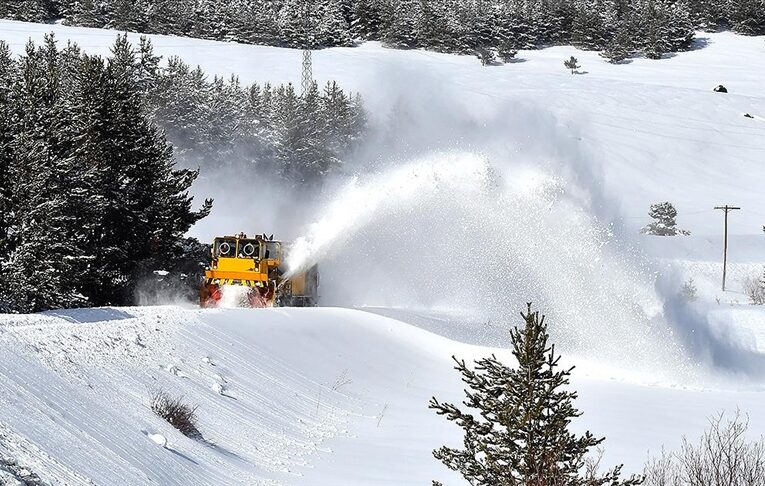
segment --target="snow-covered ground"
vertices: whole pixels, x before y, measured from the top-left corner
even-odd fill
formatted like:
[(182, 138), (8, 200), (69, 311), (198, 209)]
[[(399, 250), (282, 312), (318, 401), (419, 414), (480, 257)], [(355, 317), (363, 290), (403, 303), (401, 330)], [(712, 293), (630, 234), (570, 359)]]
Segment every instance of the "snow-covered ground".
[[(190, 310), (174, 307), (55, 311), (44, 315), (0, 318), (0, 450), (49, 480), (67, 484), (261, 484), (422, 484), (433, 478), (443, 478), (447, 484), (461, 484), (429, 455), (432, 449), (444, 443), (459, 444), (459, 430), (426, 408), (430, 396), (458, 401), (462, 385), (449, 359), (452, 353), (469, 360), (493, 350), (462, 343), (396, 320), (360, 310), (336, 309)], [(580, 360), (574, 382), (581, 395), (578, 404), (586, 413), (575, 425), (607, 436), (606, 460), (626, 462), (629, 470), (638, 470), (650, 449), (678, 446), (682, 433), (696, 434), (705, 426), (707, 417), (720, 410), (750, 410), (752, 430), (765, 430), (765, 416), (758, 412), (763, 391), (705, 389), (676, 385), (649, 385)], [(199, 427), (205, 441), (187, 439), (151, 412), (148, 405), (152, 394), (161, 389), (198, 405)], [(164, 448), (151, 439), (158, 433), (168, 441)]]
[[(462, 386), (449, 361), (452, 354), (467, 358), (501, 350), (524, 302), (534, 300), (550, 317), (552, 336), (577, 371), (574, 378), (584, 416), (574, 426), (606, 436), (606, 462), (626, 462), (628, 472), (639, 470), (648, 452), (678, 446), (682, 434), (697, 436), (712, 413), (738, 408), (749, 414), (752, 433), (765, 433), (765, 311), (747, 303), (741, 281), (765, 265), (765, 171), (765, 44), (761, 38), (701, 33), (697, 49), (659, 61), (636, 59), (625, 65), (610, 65), (593, 53), (563, 47), (521, 52), (517, 63), (483, 68), (475, 58), (418, 51), (393, 51), (374, 44), (314, 52), (313, 72), (319, 82), (331, 79), (362, 94), (373, 124), (388, 135), (359, 149), (344, 174), (329, 182), (321, 203), (300, 210), (301, 220), (287, 226), (268, 211), (282, 203), (272, 191), (255, 195), (249, 187), (197, 185), (197, 194), (216, 196), (216, 211), (193, 230), (204, 239), (225, 231), (269, 231), (299, 241), (295, 255), (321, 264), (323, 301), (341, 308), (201, 311), (176, 307), (103, 309), (0, 318), (0, 456), (10, 456), (46, 479), (71, 484), (220, 484), (274, 481), (289, 484), (423, 484), (434, 478), (461, 484), (429, 455), (434, 446), (459, 442), (458, 430), (426, 408), (430, 395), (457, 400)], [(215, 75), (238, 74), (243, 82), (300, 82), (300, 51), (152, 35), (157, 54), (179, 56)], [(106, 55), (115, 32), (0, 21), (0, 36), (19, 54), (28, 38), (40, 41), (46, 31), (77, 42), (88, 52)], [(147, 402), (160, 389), (197, 403), (203, 441), (187, 440), (151, 413)], [(690, 237), (661, 238), (638, 235), (650, 204), (666, 200), (677, 205), (679, 226), (692, 232)], [(720, 292), (722, 213), (712, 208), (725, 203), (743, 207), (730, 215), (728, 292)], [(678, 293), (689, 276), (698, 286), (698, 300), (688, 303)], [(582, 74), (572, 75), (561, 64), (570, 54), (579, 57)], [(711, 91), (719, 83), (728, 87), (728, 95)]]

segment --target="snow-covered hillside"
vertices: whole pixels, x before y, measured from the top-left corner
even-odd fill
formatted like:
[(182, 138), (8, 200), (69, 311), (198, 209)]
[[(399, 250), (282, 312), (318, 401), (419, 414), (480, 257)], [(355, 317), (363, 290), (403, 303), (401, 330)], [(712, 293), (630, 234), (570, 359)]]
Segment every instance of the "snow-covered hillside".
[[(458, 430), (426, 408), (429, 397), (459, 399), (461, 384), (449, 358), (453, 354), (469, 359), (492, 351), (452, 340), (397, 320), (361, 311), (340, 309), (186, 310), (177, 307), (82, 310), (0, 318), (0, 453), (12, 456), (44, 478), (66, 484), (272, 484), (422, 484), (433, 478), (453, 479), (445, 484), (461, 484), (430, 456), (430, 450), (444, 443), (459, 443)], [(607, 435), (607, 461), (624, 460), (632, 471), (640, 468), (648, 450), (677, 446), (682, 433), (694, 434), (702, 430), (710, 413), (738, 408), (751, 411), (752, 430), (765, 430), (765, 416), (756, 412), (763, 394), (755, 391), (720, 391), (661, 385), (626, 379), (616, 371), (580, 362), (574, 381), (582, 396), (578, 403), (586, 413), (575, 426)], [(198, 405), (199, 426), (205, 441), (189, 440), (153, 414), (148, 406), (151, 395), (160, 389)], [(155, 443), (149, 436), (160, 433), (168, 440), (165, 449)]]
[[(385, 49), (376, 43), (314, 52), (313, 73), (320, 83), (330, 79), (362, 94), (377, 135), (327, 185), (320, 202), (291, 209), (289, 222), (279, 212), (294, 202), (274, 188), (211, 185), (202, 174), (195, 193), (216, 198), (215, 211), (192, 231), (203, 240), (221, 233), (267, 231), (297, 241), (295, 262), (320, 262), (323, 304), (340, 308), (198, 311), (174, 306), (56, 312), (30, 316), (0, 316), (0, 455), (14, 458), (45, 478), (71, 484), (218, 484), (266, 482), (293, 484), (423, 484), (434, 478), (461, 484), (429, 455), (434, 446), (459, 442), (459, 431), (426, 408), (431, 395), (458, 400), (462, 386), (449, 358), (499, 354), (524, 302), (535, 301), (550, 318), (553, 339), (577, 371), (574, 377), (584, 415), (575, 426), (607, 437), (605, 462), (626, 462), (628, 471), (638, 471), (649, 450), (678, 446), (682, 434), (697, 436), (712, 413), (739, 408), (750, 415), (751, 431), (765, 433), (765, 311), (748, 303), (741, 282), (765, 264), (765, 180), (762, 163), (765, 152), (765, 44), (762, 38), (700, 33), (697, 49), (659, 61), (635, 59), (625, 65), (609, 65), (595, 53), (560, 47), (519, 53), (519, 62), (485, 68), (473, 57)], [(157, 54), (179, 56), (215, 75), (238, 74), (243, 82), (300, 82), (300, 51), (152, 35)], [(53, 30), (61, 42), (71, 38), (90, 53), (107, 54), (115, 32), (0, 21), (0, 38), (21, 54), (26, 41)], [(147, 403), (161, 389), (197, 404), (204, 442), (187, 439), (152, 414)], [(667, 200), (677, 205), (679, 227), (692, 231), (689, 237), (639, 236), (650, 204)], [(726, 203), (743, 207), (730, 215), (728, 292), (720, 292), (723, 215), (712, 208)], [(684, 301), (679, 288), (691, 277), (699, 288), (696, 302)], [(582, 74), (572, 75), (562, 64), (572, 54), (579, 58)], [(164, 449), (150, 438), (158, 433), (169, 441)], [(712, 92), (719, 83), (728, 87), (728, 94)]]

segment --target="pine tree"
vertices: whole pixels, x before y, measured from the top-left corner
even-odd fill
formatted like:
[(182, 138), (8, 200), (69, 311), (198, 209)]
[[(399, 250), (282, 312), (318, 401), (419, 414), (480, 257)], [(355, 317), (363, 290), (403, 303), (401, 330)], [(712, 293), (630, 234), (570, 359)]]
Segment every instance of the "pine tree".
[(377, 0), (357, 0), (354, 4), (353, 20), (350, 26), (352, 37), (368, 40), (380, 39), (383, 30), (385, 16), (387, 3)]
[(433, 455), (451, 469), (459, 472), (471, 484), (478, 486), (513, 485), (552, 485), (593, 486), (597, 485), (626, 486), (642, 484), (642, 477), (620, 480), (621, 465), (601, 476), (583, 474), (586, 454), (605, 440), (593, 436), (589, 431), (579, 437), (569, 430), (570, 422), (582, 414), (573, 405), (578, 393), (567, 390), (573, 368), (560, 369), (560, 357), (550, 343), (544, 317), (532, 311), (530, 303), (526, 313), (521, 313), (525, 325), (511, 331), (512, 353), (518, 363), (517, 368), (509, 368), (493, 356), (475, 361), (475, 369), (470, 369), (463, 360), (455, 360), (457, 369), (468, 387), (464, 404), (476, 413), (468, 413), (449, 403), (440, 402), (433, 396), (429, 407), (464, 429), (464, 450), (444, 446), (434, 451)]
[(418, 41), (423, 47), (440, 52), (448, 52), (451, 44), (448, 23), (448, 14), (445, 3), (437, 0), (421, 0), (421, 9), (420, 24), (417, 28), (419, 35)]
[(569, 60), (564, 61), (564, 65), (567, 69), (571, 70), (571, 75), (575, 74), (577, 70), (581, 67), (578, 63), (578, 59), (573, 56), (571, 56)]
[(664, 202), (651, 205), (648, 215), (655, 220), (655, 221), (642, 228), (641, 232), (652, 235), (663, 236), (688, 235), (690, 232), (676, 228), (676, 223), (677, 211), (673, 205), (669, 202)]
[(339, 0), (327, 0), (320, 6), (320, 17), (317, 25), (314, 30), (316, 37), (316, 44), (327, 47), (338, 46), (348, 46), (352, 45), (349, 25), (344, 16), (343, 11), (343, 6)]
[[(10, 239), (14, 230), (11, 225), (14, 217), (12, 202), (12, 188), (11, 167), (14, 161), (13, 150), (13, 145), (15, 126), (13, 103), (13, 92), (16, 66), (11, 56), (10, 47), (4, 41), (0, 41), (0, 268), (2, 268), (2, 258), (8, 254), (11, 244)], [(0, 312), (4, 311), (1, 307)]]
[(760, 35), (765, 34), (765, 0), (731, 0), (728, 4), (728, 14), (733, 30), (739, 33), (747, 35)]
[(49, 34), (42, 49), (29, 44), (19, 63), (19, 79), (14, 88), (16, 116), (15, 138), (11, 144), (14, 156), (9, 172), (14, 183), (10, 189), (10, 202), (12, 210), (10, 225), (15, 230), (7, 242), (7, 256), (2, 262), (0, 284), (3, 294), (0, 300), (10, 304), (15, 312), (34, 312), (56, 307), (72, 307), (82, 303), (75, 284), (78, 275), (74, 271), (77, 263), (82, 257), (81, 241), (76, 232), (76, 208), (72, 204), (70, 194), (79, 192), (81, 188), (70, 170), (73, 166), (71, 159), (66, 156), (67, 146), (71, 142), (62, 128), (71, 117), (70, 109), (62, 100), (60, 88), (60, 67), (54, 39)]
[(614, 17), (613, 4), (599, 0), (578, 0), (575, 4), (575, 15), (572, 26), (572, 44), (583, 49), (595, 50), (602, 49), (605, 45), (610, 35), (607, 28), (605, 19)]
[(313, 26), (318, 24), (315, 9), (311, 8), (306, 0), (286, 0), (279, 14), (279, 25), (281, 42), (286, 46), (299, 48), (308, 47), (315, 47), (314, 38), (312, 31)]
[(690, 16), (690, 9), (686, 0), (678, 0), (670, 5), (665, 5), (668, 12), (668, 25), (669, 49), (674, 52), (687, 50), (691, 48), (695, 35), (695, 29)]
[[(53, 18), (49, 3), (43, 0), (24, 0), (17, 3), (15, 10), (15, 19), (31, 22), (45, 22)], [(11, 7), (12, 10), (15, 9)]]
[(618, 64), (629, 58), (632, 52), (632, 39), (626, 27), (620, 26), (613, 37), (608, 43), (605, 48), (600, 54), (603, 57), (613, 64)]
[(70, 12), (67, 18), (67, 24), (85, 27), (103, 27), (106, 22), (106, 14), (101, 3), (96, 0), (77, 0)]
[(418, 46), (419, 38), (418, 27), (422, 24), (421, 19), (422, 12), (420, 4), (418, 0), (393, 0), (392, 17), (383, 34), (383, 41), (389, 46), (399, 48), (413, 48)]

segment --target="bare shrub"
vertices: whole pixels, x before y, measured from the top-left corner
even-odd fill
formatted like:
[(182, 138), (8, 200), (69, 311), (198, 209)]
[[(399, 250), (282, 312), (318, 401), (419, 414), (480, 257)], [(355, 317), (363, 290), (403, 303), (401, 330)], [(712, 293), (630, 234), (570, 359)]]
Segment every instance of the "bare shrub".
[(684, 438), (680, 451), (667, 454), (663, 449), (659, 457), (651, 459), (645, 466), (646, 486), (760, 486), (765, 484), (765, 438), (761, 437), (756, 441), (747, 440), (748, 420), (737, 411), (733, 419), (725, 421), (723, 412), (710, 420), (710, 425), (696, 445)]
[(197, 419), (195, 413), (198, 406), (191, 406), (182, 402), (182, 398), (173, 398), (163, 391), (159, 391), (152, 397), (151, 408), (153, 412), (165, 420), (186, 436), (195, 439), (201, 439), (202, 437), (197, 427)]
[(49, 483), (44, 482), (38, 475), (27, 466), (21, 465), (13, 458), (0, 456), (0, 485), (33, 486), (45, 486)]
[(754, 275), (746, 277), (743, 282), (744, 291), (749, 298), (751, 303), (755, 305), (765, 305), (765, 269), (761, 275)]

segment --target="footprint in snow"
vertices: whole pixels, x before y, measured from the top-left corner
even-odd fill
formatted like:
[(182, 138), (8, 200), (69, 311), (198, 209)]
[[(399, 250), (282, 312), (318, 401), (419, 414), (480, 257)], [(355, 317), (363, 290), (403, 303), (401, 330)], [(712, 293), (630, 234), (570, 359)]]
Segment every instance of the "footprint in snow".
[(227, 393), (227, 388), (223, 385), (219, 383), (213, 383), (211, 386), (212, 391), (213, 391), (219, 395), (236, 400), (238, 400), (233, 396)]
[(186, 376), (179, 368), (174, 365), (168, 365), (165, 369), (167, 370), (166, 371), (176, 376), (183, 378), (187, 378), (187, 374)]
[(162, 447), (165, 448), (167, 447), (167, 440), (165, 436), (161, 434), (148, 434), (148, 436), (153, 442)]

